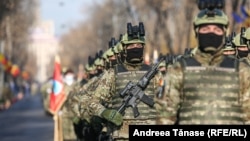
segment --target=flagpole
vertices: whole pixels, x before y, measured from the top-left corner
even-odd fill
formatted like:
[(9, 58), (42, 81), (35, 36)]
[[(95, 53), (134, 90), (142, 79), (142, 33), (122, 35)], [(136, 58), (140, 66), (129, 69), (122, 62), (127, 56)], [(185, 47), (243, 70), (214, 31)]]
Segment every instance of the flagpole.
[(52, 92), (50, 95), (50, 106), (49, 111), (53, 114), (54, 124), (54, 141), (63, 141), (62, 125), (61, 121), (62, 121), (60, 113), (60, 110), (62, 106), (66, 99), (66, 96), (63, 90), (63, 82), (61, 74), (61, 70), (60, 59), (59, 55), (56, 55), (55, 58), (54, 70), (53, 75), (53, 83)]
[(54, 120), (54, 141), (59, 141), (58, 130), (58, 114), (54, 114), (53, 118)]
[(58, 131), (59, 141), (63, 141), (63, 134), (62, 121), (62, 115), (59, 111), (58, 116)]

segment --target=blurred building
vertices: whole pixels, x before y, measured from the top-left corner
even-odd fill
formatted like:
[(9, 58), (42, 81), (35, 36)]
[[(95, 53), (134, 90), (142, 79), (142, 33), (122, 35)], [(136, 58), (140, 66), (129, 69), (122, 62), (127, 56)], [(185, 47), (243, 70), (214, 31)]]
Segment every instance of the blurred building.
[(37, 71), (36, 74), (36, 80), (43, 82), (45, 81), (52, 75), (54, 63), (54, 57), (55, 55), (58, 51), (59, 46), (59, 42), (55, 35), (55, 31), (54, 22), (51, 20), (45, 20), (47, 21), (42, 20), (41, 16), (40, 5), (41, 0), (34, 0), (37, 4), (35, 8), (35, 19), (33, 27), (30, 30), (30, 39), (28, 47), (29, 49), (29, 53), (35, 56), (36, 61), (36, 67), (35, 65)]
[(30, 36), (29, 51), (36, 56), (36, 66), (38, 71), (36, 77), (37, 80), (41, 82), (44, 82), (51, 74), (51, 70), (52, 72), (53, 68), (54, 57), (57, 52), (59, 48), (59, 42), (57, 38), (55, 36), (54, 29), (54, 25), (53, 21), (37, 21), (35, 25), (31, 30), (30, 32)]

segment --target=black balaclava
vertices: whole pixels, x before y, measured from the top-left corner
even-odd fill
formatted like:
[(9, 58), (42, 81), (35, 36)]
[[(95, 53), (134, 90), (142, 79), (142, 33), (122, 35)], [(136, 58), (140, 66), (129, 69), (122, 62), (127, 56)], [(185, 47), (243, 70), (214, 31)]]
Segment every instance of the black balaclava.
[(103, 73), (103, 69), (99, 69), (98, 67), (96, 75), (98, 76)]
[(141, 48), (137, 48), (127, 49), (126, 52), (127, 50), (126, 54), (126, 58), (125, 58), (128, 63), (138, 63), (142, 62), (143, 58), (142, 60), (143, 56), (143, 52), (144, 48), (143, 47)]
[(165, 69), (164, 71), (161, 71), (161, 72), (164, 76), (166, 73)]
[(115, 60), (110, 60), (109, 62), (111, 68), (112, 66), (112, 68), (119, 63), (117, 61), (115, 58)]
[(89, 79), (93, 78), (96, 74), (89, 73)]
[(213, 33), (208, 33), (202, 34), (204, 33), (198, 33), (198, 38), (199, 48), (202, 52), (211, 53), (212, 53), (218, 50), (218, 49), (223, 43), (224, 35), (217, 35)]
[(237, 57), (239, 58), (243, 58), (248, 56), (249, 52), (249, 50), (244, 51), (237, 49)]
[(110, 69), (110, 62), (105, 62), (105, 69)]
[[(225, 38), (224, 34), (222, 35), (218, 35), (214, 33), (197, 33), (198, 43), (199, 44), (199, 48), (202, 52), (209, 53), (213, 53), (217, 51), (221, 46), (224, 42), (224, 38)], [(223, 25), (218, 24), (214, 24), (216, 25), (223, 30)], [(207, 26), (205, 25), (207, 24), (203, 25), (201, 26)]]

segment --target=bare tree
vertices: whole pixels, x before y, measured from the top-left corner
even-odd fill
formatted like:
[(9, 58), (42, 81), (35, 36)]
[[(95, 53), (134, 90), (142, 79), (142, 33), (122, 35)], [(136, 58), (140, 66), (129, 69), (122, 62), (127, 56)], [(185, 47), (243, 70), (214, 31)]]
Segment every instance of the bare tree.
[(36, 3), (32, 0), (26, 1), (28, 0), (2, 0), (0, 3), (1, 10), (0, 19), (0, 25), (1, 29), (0, 36), (0, 40), (5, 41), (5, 43), (4, 52), (10, 61), (11, 63), (16, 64), (21, 68), (22, 70), (27, 63), (28, 56), (27, 51), (28, 31), (31, 26), (32, 26), (34, 19), (34, 13), (34, 9), (31, 7), (35, 7)]
[[(100, 49), (106, 50), (111, 37), (118, 39), (120, 34), (126, 33), (126, 24), (130, 21), (133, 25), (143, 21), (146, 31), (146, 52), (152, 53), (154, 48), (155, 49), (164, 54), (169, 53), (178, 54), (183, 53), (184, 49), (188, 47), (194, 47), (197, 45), (195, 35), (194, 37), (193, 23), (193, 19), (199, 10), (195, 0), (146, 0), (142, 1), (130, 0), (121, 1), (113, 0), (104, 0), (101, 4), (97, 4), (88, 9), (89, 19), (73, 29), (63, 37), (61, 44), (63, 44), (65, 53), (69, 56), (67, 59), (72, 61), (64, 61), (78, 67), (79, 60), (84, 60), (83, 63), (86, 63), (87, 57), (92, 56)], [(231, 16), (233, 10), (239, 10), (239, 6), (242, 2), (242, 0), (234, 0), (232, 1), (226, 1), (225, 11), (230, 19), (230, 29), (233, 30), (239, 25), (235, 24)], [(80, 51), (84, 49), (84, 53)]]

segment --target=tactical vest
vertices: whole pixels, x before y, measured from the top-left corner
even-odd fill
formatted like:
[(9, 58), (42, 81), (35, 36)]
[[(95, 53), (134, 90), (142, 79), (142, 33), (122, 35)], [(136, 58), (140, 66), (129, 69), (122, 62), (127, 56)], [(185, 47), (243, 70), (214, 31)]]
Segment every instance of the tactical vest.
[[(115, 89), (116, 93), (112, 100), (112, 104), (113, 108), (118, 108), (122, 103), (123, 98), (119, 95), (119, 92), (126, 86), (129, 81), (132, 81), (133, 83), (137, 83), (140, 78), (150, 69), (150, 66), (146, 65), (142, 65), (141, 69), (140, 69), (137, 71), (129, 71), (122, 65), (117, 65), (115, 69), (116, 76)], [(138, 102), (140, 103), (137, 105), (140, 115), (135, 119), (153, 119), (156, 117), (156, 113), (155, 109), (151, 108), (147, 105), (142, 102)], [(153, 80), (151, 80), (145, 91), (144, 91), (146, 95), (152, 98), (154, 97), (155, 86), (154, 85)], [(127, 108), (125, 112), (126, 112), (123, 118), (124, 119), (134, 119), (133, 111), (132, 108)]]
[[(116, 129), (112, 129), (113, 126), (110, 127), (112, 128), (108, 128), (108, 132), (112, 133), (112, 136), (114, 140), (128, 140), (129, 135), (129, 125), (136, 125), (141, 124), (139, 125), (145, 124), (143, 125), (155, 124), (156, 119), (156, 110), (153, 108), (151, 108), (147, 105), (142, 102), (138, 102), (140, 103), (137, 105), (140, 115), (136, 118), (134, 118), (134, 116), (132, 108), (127, 108), (123, 117), (123, 123), (121, 127), (120, 126), (118, 130)], [(129, 71), (121, 64), (120, 64), (115, 67), (115, 73), (116, 77), (115, 84), (115, 95), (113, 96), (112, 103), (112, 107), (116, 109), (122, 104), (123, 99), (119, 94), (120, 91), (126, 86), (129, 81), (132, 81), (133, 83), (137, 83), (140, 78), (150, 69), (150, 66), (146, 65), (142, 65), (141, 68), (136, 71)], [(145, 90), (144, 91), (146, 95), (152, 98), (154, 97), (155, 92), (154, 79), (152, 79)]]
[(239, 73), (238, 69), (239, 67), (239, 63), (236, 59), (225, 57), (221, 64), (217, 67), (203, 67), (198, 61), (191, 57), (181, 60), (184, 69), (183, 82), (183, 92), (181, 97), (182, 101), (179, 113), (179, 124), (243, 124), (243, 113), (240, 101), (240, 96)]

